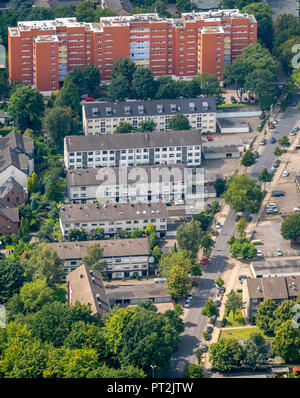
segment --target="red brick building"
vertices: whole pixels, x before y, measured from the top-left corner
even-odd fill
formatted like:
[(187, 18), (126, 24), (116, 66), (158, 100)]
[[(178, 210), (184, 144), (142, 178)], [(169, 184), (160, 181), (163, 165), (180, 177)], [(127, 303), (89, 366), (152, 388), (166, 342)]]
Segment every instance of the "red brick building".
[(236, 10), (221, 10), (216, 11), (185, 13), (179, 19), (159, 18), (158, 14), (137, 14), (132, 16), (102, 17), (98, 23), (77, 22), (76, 18), (63, 18), (50, 21), (37, 21), (19, 22), (17, 27), (8, 28), (9, 60), (9, 73), (10, 81), (20, 81), (32, 85), (44, 93), (57, 90), (65, 75), (76, 66), (83, 67), (90, 62), (99, 68), (102, 82), (110, 82), (112, 65), (121, 57), (130, 57), (138, 65), (150, 68), (154, 76), (168, 75), (175, 79), (190, 79), (199, 73), (208, 73), (215, 74), (221, 82), (225, 64), (232, 61), (241, 54), (243, 48), (257, 41), (257, 23), (253, 15), (243, 14)]

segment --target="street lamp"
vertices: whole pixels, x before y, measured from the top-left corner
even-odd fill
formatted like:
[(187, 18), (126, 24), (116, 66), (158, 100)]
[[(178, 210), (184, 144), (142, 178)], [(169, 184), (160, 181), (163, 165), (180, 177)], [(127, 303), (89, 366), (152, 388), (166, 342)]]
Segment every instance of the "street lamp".
[(158, 365), (150, 365), (152, 369), (152, 378), (154, 378), (154, 371), (157, 366)]

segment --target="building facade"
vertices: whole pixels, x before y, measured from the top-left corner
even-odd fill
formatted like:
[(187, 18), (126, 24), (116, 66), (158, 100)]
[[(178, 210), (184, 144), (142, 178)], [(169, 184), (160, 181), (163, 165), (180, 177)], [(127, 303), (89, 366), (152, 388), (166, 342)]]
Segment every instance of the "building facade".
[(137, 238), (135, 239), (98, 240), (77, 242), (62, 242), (49, 244), (50, 247), (55, 250), (59, 258), (64, 261), (64, 280), (69, 273), (82, 265), (82, 258), (87, 255), (88, 247), (94, 244), (99, 244), (103, 251), (103, 255), (101, 261), (105, 261), (107, 266), (107, 273), (108, 279), (118, 279), (129, 278), (136, 275), (143, 277), (147, 277), (150, 273), (154, 274), (154, 259), (150, 254), (148, 238)]
[(156, 125), (155, 130), (162, 132), (170, 130), (169, 119), (173, 116), (178, 113), (182, 114), (186, 116), (192, 129), (198, 130), (201, 132), (216, 132), (216, 107), (214, 98), (187, 98), (168, 100), (157, 100), (139, 101), (131, 100), (114, 103), (108, 102), (102, 102), (84, 103), (82, 107), (82, 116), (84, 133), (87, 135), (104, 134), (110, 134), (114, 133), (120, 122), (126, 122), (132, 124), (136, 130), (140, 123), (147, 120), (153, 120)]
[(156, 133), (152, 132), (148, 133), (110, 134), (103, 135), (73, 136), (67, 136), (64, 140), (64, 157), (65, 165), (68, 170), (77, 169), (107, 167), (136, 166), (172, 164), (186, 164), (187, 166), (194, 167), (201, 165), (201, 137), (199, 132), (187, 130), (189, 131), (174, 131), (162, 133)]
[(144, 166), (125, 168), (111, 168), (113, 179), (107, 179), (107, 169), (85, 169), (69, 170), (67, 174), (67, 192), (69, 202), (73, 204), (78, 203), (92, 203), (96, 201), (127, 203), (148, 202), (148, 201), (170, 203), (181, 201), (189, 202), (196, 201), (200, 201), (205, 195), (206, 191), (199, 178), (199, 184), (197, 191), (189, 185), (189, 177), (186, 172), (192, 170), (186, 169), (184, 165), (178, 164), (179, 165), (161, 166)]
[(69, 230), (82, 228), (88, 233), (98, 228), (103, 228), (105, 234), (112, 236), (116, 234), (118, 230), (124, 230), (128, 232), (138, 229), (144, 231), (148, 224), (153, 224), (157, 231), (163, 237), (167, 230), (167, 216), (168, 218), (167, 206), (163, 203), (114, 203), (94, 204), (90, 203), (79, 205), (80, 204), (65, 205), (60, 208), (59, 220), (62, 233), (64, 236)]
[(83, 67), (90, 62), (99, 68), (102, 81), (109, 83), (113, 64), (122, 57), (129, 57), (139, 66), (149, 67), (155, 78), (164, 75), (168, 75), (175, 79), (190, 79), (199, 73), (215, 74), (222, 82), (224, 66), (238, 57), (246, 46), (257, 42), (257, 23), (253, 15), (242, 14), (237, 9), (216, 11), (185, 13), (179, 19), (161, 18), (156, 13), (148, 14), (138, 14), (130, 16), (104, 17), (97, 23), (77, 22), (76, 18), (60, 18), (48, 21), (30, 21), (18, 22), (17, 27), (8, 27), (9, 67), (9, 77), (11, 82), (17, 81), (31, 85), (45, 93), (55, 91), (68, 71), (77, 66)]

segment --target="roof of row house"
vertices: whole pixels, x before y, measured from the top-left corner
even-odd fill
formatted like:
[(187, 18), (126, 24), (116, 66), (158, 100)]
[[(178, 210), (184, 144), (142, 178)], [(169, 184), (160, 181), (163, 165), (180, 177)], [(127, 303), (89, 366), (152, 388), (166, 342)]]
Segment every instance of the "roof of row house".
[(67, 287), (70, 298), (70, 304), (73, 305), (78, 301), (82, 304), (89, 305), (91, 306), (92, 315), (102, 315), (111, 311), (110, 306), (103, 283), (102, 277), (100, 272), (91, 269), (85, 265), (82, 265), (70, 273), (66, 277), (67, 283)]
[(213, 97), (208, 97), (202, 98), (186, 98), (159, 100), (149, 100), (145, 101), (141, 100), (131, 100), (116, 102), (105, 102), (97, 101), (88, 103), (86, 102), (83, 103), (83, 109), (85, 113), (86, 119), (112, 118), (121, 117), (136, 117), (149, 116), (172, 115), (178, 113), (184, 114), (215, 113), (216, 111), (216, 105)]
[(1, 215), (10, 221), (14, 223), (20, 222), (19, 221), (19, 212), (18, 208), (9, 203), (1, 198), (0, 199), (0, 215)]
[(96, 204), (92, 203), (86, 204), (79, 204), (65, 205), (60, 208), (60, 218), (62, 223), (87, 222), (97, 221), (101, 222), (119, 220), (126, 220), (160, 218), (167, 218), (168, 213), (166, 204), (162, 203), (150, 203), (112, 203)]
[(132, 9), (132, 6), (129, 0), (104, 0), (106, 7), (116, 12), (124, 15), (126, 14), (126, 15), (130, 13)]
[(268, 298), (276, 300), (281, 299), (288, 299), (291, 297), (296, 297), (300, 295), (300, 276), (291, 276), (287, 277), (278, 277), (254, 278), (246, 280), (249, 297), (251, 299), (259, 298), (262, 299)]
[[(119, 184), (120, 179), (122, 184), (123, 173), (124, 171), (129, 183), (142, 182), (148, 182), (155, 181), (158, 171), (162, 176), (166, 173), (174, 173), (174, 182), (184, 178), (184, 174), (185, 166), (182, 164), (177, 164), (175, 165), (160, 165), (128, 167), (113, 167), (108, 169), (112, 172), (116, 179), (114, 183)], [(99, 168), (90, 168), (88, 169), (80, 169), (68, 170), (67, 177), (69, 187), (84, 186), (91, 186), (98, 185), (105, 180), (105, 174), (106, 168), (103, 169)]]
[(0, 198), (2, 198), (6, 196), (9, 192), (13, 190), (23, 196), (25, 195), (25, 192), (23, 186), (22, 186), (12, 177), (10, 177), (0, 188)]
[(65, 147), (68, 152), (104, 150), (112, 150), (136, 148), (151, 148), (175, 146), (201, 145), (201, 138), (200, 133), (194, 130), (188, 130), (186, 131), (176, 131), (158, 132), (113, 134), (74, 136), (69, 136), (65, 137)]
[(88, 248), (89, 247), (94, 244), (99, 244), (103, 251), (103, 258), (119, 257), (128, 256), (137, 256), (150, 255), (149, 247), (148, 238), (137, 238), (135, 239), (124, 239), (102, 240), (87, 241), (73, 242), (68, 242), (50, 243), (49, 246), (56, 251), (59, 258), (65, 260), (80, 259), (86, 256)]
[(11, 165), (13, 165), (17, 168), (21, 170), (27, 172), (29, 165), (29, 158), (33, 156), (34, 146), (33, 141), (29, 137), (19, 134), (12, 130), (8, 135), (4, 137), (0, 137), (0, 171), (4, 170)]

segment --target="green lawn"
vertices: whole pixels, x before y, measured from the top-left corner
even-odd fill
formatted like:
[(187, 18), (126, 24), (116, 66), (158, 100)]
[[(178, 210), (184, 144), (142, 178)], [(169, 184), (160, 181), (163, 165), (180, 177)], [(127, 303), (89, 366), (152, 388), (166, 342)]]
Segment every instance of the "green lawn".
[(239, 328), (241, 329), (227, 330), (222, 330), (220, 334), (220, 338), (224, 338), (227, 339), (231, 338), (238, 339), (248, 339), (252, 333), (261, 333), (265, 339), (271, 340), (275, 338), (274, 337), (270, 337), (264, 334), (258, 327), (251, 328), (243, 327)]

